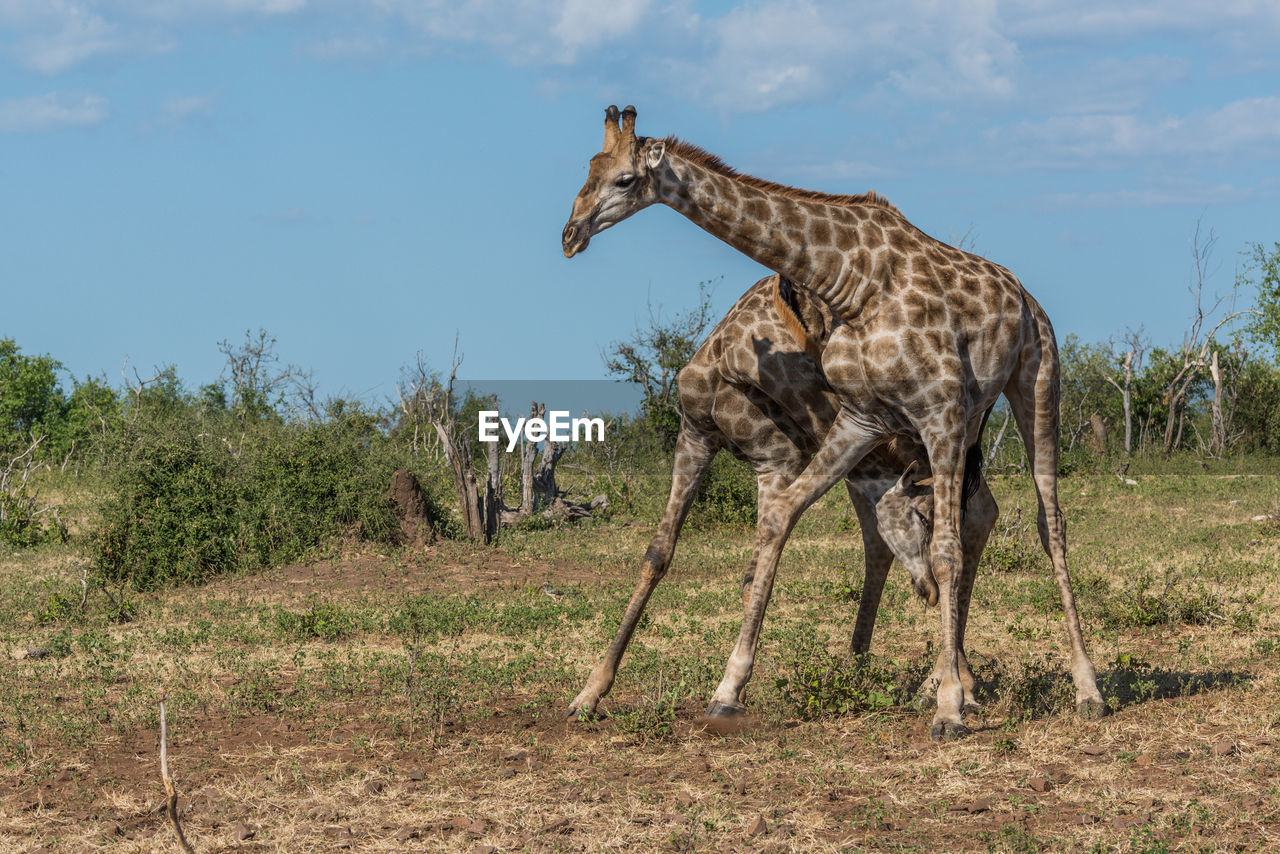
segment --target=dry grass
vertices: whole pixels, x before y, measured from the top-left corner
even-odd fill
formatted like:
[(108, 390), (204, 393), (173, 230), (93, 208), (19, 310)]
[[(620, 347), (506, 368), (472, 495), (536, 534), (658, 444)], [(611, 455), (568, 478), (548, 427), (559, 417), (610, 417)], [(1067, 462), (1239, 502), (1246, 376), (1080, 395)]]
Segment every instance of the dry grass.
[[(1186, 476), (1122, 485), (1113, 478), (1070, 478), (1063, 483), (1073, 563), (1090, 649), (1117, 713), (1096, 723), (1074, 717), (1057, 599), (1030, 525), (1005, 532), (1015, 562), (982, 571), (966, 646), (982, 683), (975, 735), (956, 743), (929, 743), (927, 713), (900, 699), (880, 712), (800, 720), (776, 685), (795, 667), (796, 650), (815, 640), (838, 657), (852, 629), (862, 552), (848, 506), (830, 496), (803, 520), (786, 554), (749, 698), (752, 714), (738, 733), (714, 737), (695, 726), (737, 632), (739, 578), (751, 545), (747, 528), (690, 529), (635, 641), (601, 722), (564, 724), (558, 717), (613, 631), (652, 528), (622, 524), (514, 534), (492, 552), (448, 543), (416, 553), (340, 552), (300, 566), (138, 597), (133, 622), (112, 623), (105, 595), (95, 590), (81, 613), (75, 549), (45, 549), (0, 563), (0, 628), (8, 655), (0, 672), (0, 851), (172, 851), (157, 763), (156, 695), (168, 690), (170, 764), (180, 792), (184, 827), (197, 851), (610, 851), (617, 850), (1266, 851), (1280, 848), (1280, 641), (1276, 641), (1280, 538), (1253, 518), (1278, 504), (1275, 480)], [(873, 644), (877, 663), (897, 680), (928, 668), (938, 620), (893, 573)], [(1013, 477), (994, 484), (1005, 515), (1035, 516), (1028, 483)], [(539, 590), (546, 580), (564, 593), (554, 600)]]

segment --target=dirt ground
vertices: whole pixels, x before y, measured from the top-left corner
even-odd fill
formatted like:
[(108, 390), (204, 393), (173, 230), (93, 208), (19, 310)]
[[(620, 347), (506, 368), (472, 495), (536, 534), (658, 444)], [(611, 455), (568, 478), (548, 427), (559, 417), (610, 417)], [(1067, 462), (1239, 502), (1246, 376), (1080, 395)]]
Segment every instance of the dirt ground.
[[(1100, 721), (1079, 720), (1070, 710), (1015, 718), (1001, 702), (973, 718), (974, 735), (951, 743), (928, 740), (929, 711), (903, 707), (808, 720), (780, 714), (749, 715), (734, 733), (710, 733), (698, 724), (702, 700), (682, 699), (664, 726), (638, 726), (621, 716), (565, 723), (559, 716), (618, 617), (605, 614), (559, 677), (484, 694), (482, 714), (474, 704), (441, 702), (406, 725), (373, 666), (342, 689), (315, 687), (314, 703), (278, 700), (305, 691), (283, 652), (268, 686), (276, 701), (234, 705), (245, 680), (234, 661), (262, 653), (252, 633), (205, 642), (188, 655), (162, 656), (147, 645), (167, 627), (195, 626), (200, 612), (232, 603), (245, 614), (293, 613), (325, 590), (326, 602), (369, 602), (370, 612), (405, 594), (533, 602), (630, 589), (634, 562), (649, 528), (605, 544), (618, 555), (612, 564), (583, 560), (591, 534), (549, 559), (520, 544), (491, 550), (448, 542), (394, 555), (348, 550), (332, 558), (212, 583), (197, 590), (153, 594), (144, 618), (111, 631), (132, 657), (103, 680), (105, 719), (92, 719), (76, 744), (56, 735), (57, 720), (83, 713), (86, 694), (63, 684), (48, 656), (25, 654), (26, 635), (12, 637), (4, 678), (13, 697), (38, 688), (51, 723), (5, 711), (5, 744), (23, 748), (0, 772), (0, 851), (177, 851), (163, 811), (154, 709), (122, 722), (130, 695), (146, 707), (160, 682), (187, 683), (187, 693), (171, 704), (169, 750), (186, 831), (196, 851), (1030, 851), (1280, 851), (1280, 676), (1270, 620), (1248, 629), (1170, 624), (1092, 642), (1101, 675), (1121, 668), (1107, 663), (1119, 647), (1154, 660), (1153, 684)], [(355, 656), (392, 645), (375, 631), (356, 628), (338, 642), (300, 642), (293, 658), (336, 656), (335, 644)], [(604, 710), (651, 709), (653, 683), (628, 677), (626, 668)], [(972, 630), (970, 648), (999, 653), (1006, 619), (998, 616)], [(923, 644), (934, 613), (892, 630)], [(1186, 666), (1200, 645), (1217, 651), (1203, 668)], [(695, 571), (683, 581), (694, 595), (705, 586)], [(444, 653), (461, 656), (464, 642), (455, 637)], [(904, 598), (903, 614), (924, 613)], [(1042, 623), (1057, 632), (1057, 616)]]

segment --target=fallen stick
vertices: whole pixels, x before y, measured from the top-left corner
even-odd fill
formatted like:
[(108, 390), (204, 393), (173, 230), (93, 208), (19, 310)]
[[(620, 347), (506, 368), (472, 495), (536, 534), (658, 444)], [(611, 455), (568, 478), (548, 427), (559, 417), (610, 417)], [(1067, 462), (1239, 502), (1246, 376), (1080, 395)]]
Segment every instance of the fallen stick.
[(162, 690), (159, 698), (160, 720), (160, 762), (162, 779), (167, 795), (166, 811), (171, 825), (183, 850), (187, 854), (195, 854), (194, 850), (185, 837), (178, 818), (177, 805), (178, 796), (168, 770), (167, 751), (167, 728), (165, 704), (165, 694)]

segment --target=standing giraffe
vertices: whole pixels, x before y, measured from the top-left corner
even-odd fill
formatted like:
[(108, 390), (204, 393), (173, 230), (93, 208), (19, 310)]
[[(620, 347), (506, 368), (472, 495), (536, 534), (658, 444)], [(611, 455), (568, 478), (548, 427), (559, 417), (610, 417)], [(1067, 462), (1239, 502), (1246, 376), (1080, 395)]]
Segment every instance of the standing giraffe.
[[(760, 508), (799, 476), (838, 413), (838, 401), (819, 370), (821, 351), (838, 320), (827, 306), (777, 275), (761, 279), (738, 300), (682, 369), (677, 379), (682, 415), (673, 464), (672, 488), (666, 511), (645, 554), (641, 575), (613, 642), (566, 713), (567, 719), (593, 711), (612, 685), (622, 656), (651, 594), (669, 568), (684, 519), (696, 495), (698, 484), (715, 454), (723, 448), (752, 466), (757, 473)], [(917, 593), (932, 606), (939, 596), (928, 563), (929, 522), (933, 507), (920, 505), (919, 492), (908, 480), (912, 469), (927, 462), (920, 445), (900, 439), (868, 454), (845, 481), (859, 520), (865, 549), (865, 575), (851, 650), (858, 655), (868, 650), (884, 583), (893, 557), (898, 557), (912, 577)], [(977, 470), (973, 469), (974, 490), (964, 521), (964, 573), (959, 590), (960, 678), (971, 697), (975, 681), (961, 648), (969, 595), (976, 567), (999, 509)], [(941, 679), (941, 669), (935, 669), (925, 693)], [(744, 599), (750, 592), (750, 571), (743, 586)]]
[(1064, 610), (1078, 710), (1089, 716), (1106, 713), (1080, 629), (1066, 561), (1065, 522), (1057, 500), (1059, 367), (1052, 327), (1042, 309), (1007, 269), (923, 234), (877, 194), (833, 195), (789, 187), (738, 173), (711, 154), (675, 138), (655, 139), (635, 136), (635, 109), (606, 113), (604, 146), (594, 157), (561, 239), (566, 258), (585, 250), (594, 235), (655, 203), (665, 204), (756, 261), (814, 292), (845, 322), (834, 330), (822, 355), (822, 371), (840, 399), (840, 412), (803, 474), (760, 507), (752, 589), (738, 640), (708, 711), (709, 718), (743, 713), (740, 697), (754, 665), (755, 650), (781, 550), (798, 516), (874, 448), (899, 435), (917, 436), (926, 449), (933, 476), (934, 509), (931, 568), (939, 588), (942, 615), (941, 676), (931, 734), (936, 738), (967, 735), (961, 716), (965, 695), (958, 671), (958, 587), (962, 569), (961, 494), (966, 450), (974, 444), (985, 412), (1004, 393), (1024, 441), (1038, 495), (1038, 533), (1052, 563)]

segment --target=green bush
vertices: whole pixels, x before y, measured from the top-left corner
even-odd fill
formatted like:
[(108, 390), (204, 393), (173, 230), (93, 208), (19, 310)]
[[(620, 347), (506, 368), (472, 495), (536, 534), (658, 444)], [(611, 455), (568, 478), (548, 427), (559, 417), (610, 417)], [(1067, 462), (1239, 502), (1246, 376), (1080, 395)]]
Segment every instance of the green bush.
[(319, 640), (332, 641), (345, 638), (353, 634), (358, 627), (358, 620), (353, 613), (336, 604), (321, 602), (300, 613), (296, 613), (283, 609), (277, 609), (275, 613), (276, 625), (282, 635), (297, 640)]
[(67, 531), (56, 517), (42, 516), (38, 509), (34, 494), (23, 483), (0, 490), (0, 546), (16, 549), (25, 548), (56, 539), (66, 540)]
[(700, 486), (693, 508), (693, 518), (702, 522), (714, 524), (727, 523), (754, 524), (757, 516), (757, 482), (755, 473), (750, 466), (727, 453), (719, 453), (712, 461)]
[(806, 633), (790, 651), (782, 667), (784, 674), (774, 681), (784, 707), (789, 713), (808, 719), (849, 714), (881, 711), (909, 702), (908, 685), (920, 683), (919, 674), (894, 666), (881, 666), (868, 656), (834, 656), (814, 635)]
[(385, 491), (395, 464), (370, 417), (357, 411), (314, 425), (265, 422), (229, 436), (224, 425), (202, 425), (188, 413), (160, 414), (123, 430), (110, 477), (111, 496), (103, 508), (101, 525), (91, 534), (91, 551), (98, 574), (106, 580), (128, 583), (140, 591), (165, 584), (194, 583), (220, 573), (285, 563), (343, 533), (381, 542), (392, 542), (398, 530)]
[(1248, 595), (1233, 595), (1223, 591), (1220, 585), (1208, 585), (1201, 581), (1166, 573), (1162, 584), (1150, 573), (1143, 573), (1132, 590), (1109, 594), (1098, 598), (1099, 618), (1110, 629), (1137, 628), (1176, 624), (1197, 625), (1229, 625), (1240, 630), (1252, 629), (1256, 621), (1251, 605), (1255, 597)]

